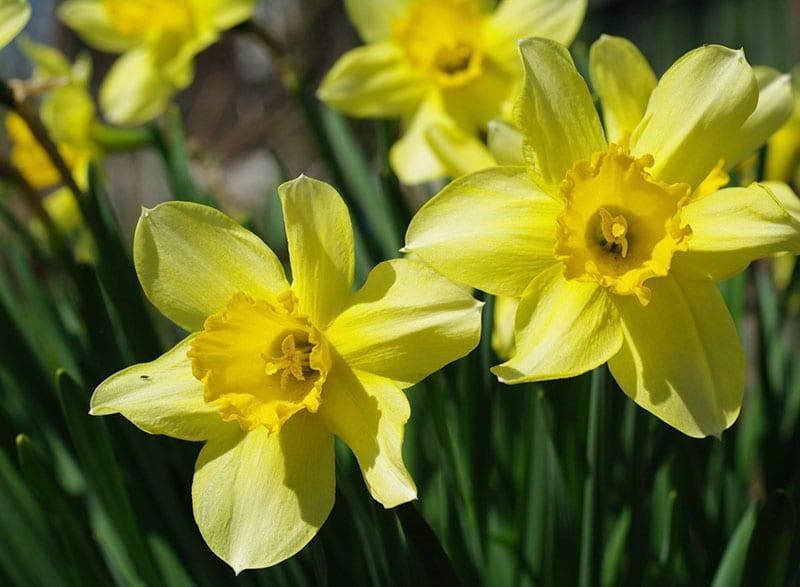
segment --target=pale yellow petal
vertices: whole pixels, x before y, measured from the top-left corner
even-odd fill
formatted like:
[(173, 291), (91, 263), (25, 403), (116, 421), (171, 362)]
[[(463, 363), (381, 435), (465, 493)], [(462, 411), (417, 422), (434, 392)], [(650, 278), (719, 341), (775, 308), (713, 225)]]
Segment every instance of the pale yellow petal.
[(68, 27), (73, 30), (89, 45), (99, 50), (114, 53), (120, 53), (132, 48), (143, 41), (141, 35), (135, 34), (122, 34), (114, 27), (102, 0), (66, 0), (58, 5), (57, 14), (60, 20)]
[(525, 165), (525, 161), (523, 153), (524, 137), (522, 133), (513, 125), (503, 120), (495, 119), (490, 122), (488, 128), (488, 147), (497, 164), (503, 166), (521, 166)]
[(447, 176), (456, 177), (490, 167), (495, 165), (494, 159), (486, 146), (476, 137), (466, 133), (454, 125), (437, 125), (427, 131), (427, 138), (429, 144), (446, 169)]
[(725, 279), (745, 269), (751, 261), (781, 252), (800, 253), (800, 215), (797, 203), (797, 198), (785, 184), (754, 184), (746, 188), (729, 188), (695, 201), (684, 208), (682, 218), (693, 230), (687, 252), (678, 252), (673, 259), (673, 270), (687, 276), (709, 278), (719, 280)]
[(35, 42), (25, 35), (22, 35), (17, 42), (19, 49), (34, 66), (34, 77), (40, 79), (51, 80), (54, 78), (67, 78), (71, 76), (72, 70), (72, 65), (64, 54), (57, 48)]
[(123, 125), (136, 125), (152, 120), (166, 109), (173, 95), (178, 89), (172, 81), (164, 74), (163, 65), (159, 63), (154, 54), (148, 48), (138, 48), (127, 52), (116, 61), (104, 79), (100, 91), (100, 103), (106, 118), (113, 123)]
[(570, 168), (578, 161), (590, 158), (592, 154), (604, 151), (607, 145), (601, 124), (585, 82), (575, 68), (572, 58), (566, 48), (553, 41), (535, 38), (519, 43), (524, 64), (525, 78), (522, 95), (517, 107), (517, 125), (525, 134), (527, 157), (549, 185), (555, 185), (561, 182)]
[(273, 252), (257, 237), (217, 210), (206, 206), (185, 202), (169, 202), (148, 210), (144, 210), (135, 230), (133, 251), (137, 274), (147, 297), (162, 314), (189, 332), (200, 330), (206, 318), (223, 308), (236, 292), (243, 292), (254, 298), (270, 300), (289, 288), (281, 264)]
[(646, 113), (631, 137), (631, 149), (634, 155), (653, 155), (655, 162), (651, 172), (658, 180), (673, 183), (686, 182), (695, 188), (709, 173), (724, 154), (726, 142), (738, 132), (744, 122), (755, 110), (758, 99), (758, 87), (753, 73), (742, 52), (715, 45), (709, 45), (689, 52), (673, 64), (660, 80), (650, 99)]
[(0, 48), (5, 47), (23, 29), (30, 19), (31, 13), (30, 3), (26, 0), (0, 0)]
[(540, 272), (556, 263), (553, 253), (556, 233), (556, 219), (563, 205), (543, 192), (530, 178), (524, 167), (496, 167), (465, 176), (453, 182), (423, 206), (411, 222), (407, 233), (405, 250), (415, 253), (429, 265), (452, 280), (498, 295), (520, 297), (532, 279)]
[(492, 348), (501, 360), (509, 360), (515, 353), (515, 336), (514, 336), (516, 316), (519, 305), (519, 300), (515, 298), (504, 296), (496, 296), (494, 304), (493, 329), (492, 332)]
[(591, 46), (589, 67), (592, 84), (600, 98), (607, 137), (610, 142), (621, 144), (633, 131), (643, 118), (651, 95), (657, 84), (657, 79), (648, 62), (636, 46), (627, 39), (604, 35)]
[(404, 123), (405, 129), (401, 137), (393, 146), (390, 152), (390, 162), (394, 171), (402, 183), (412, 185), (443, 178), (448, 173), (444, 163), (440, 160), (427, 139), (427, 133), (429, 129), (439, 125), (451, 126), (455, 123), (444, 111), (440, 92), (430, 92), (414, 114)]
[(614, 298), (619, 310), (625, 341), (621, 351), (609, 361), (611, 372), (625, 393), (639, 405), (685, 434), (695, 437), (718, 436), (736, 420), (741, 407), (744, 388), (744, 358), (734, 323), (716, 286), (709, 280), (680, 279), (672, 276), (647, 281), (653, 295), (650, 304), (644, 308), (632, 297), (618, 296)]
[(344, 0), (345, 8), (350, 19), (364, 41), (369, 42), (383, 41), (389, 38), (392, 32), (393, 22), (404, 14), (410, 0)]
[(227, 30), (251, 18), (258, 4), (258, 0), (203, 0), (197, 4), (212, 15), (214, 25), (220, 30)]
[(296, 554), (314, 537), (332, 509), (335, 490), (333, 436), (316, 415), (301, 413), (290, 418), (277, 434), (271, 435), (262, 427), (246, 433), (235, 427), (229, 433), (211, 439), (201, 451), (197, 461), (192, 488), (192, 497), (194, 516), (203, 537), (213, 552), (231, 566), (237, 574), (243, 570), (272, 566)]
[(484, 35), (487, 52), (510, 68), (519, 68), (516, 46), (518, 41), (530, 37), (540, 37), (551, 39), (567, 46), (571, 44), (583, 22), (588, 0), (502, 0), (494, 13), (487, 21), (484, 30)]
[(351, 50), (341, 57), (326, 75), (318, 91), (318, 98), (330, 106), (352, 116), (393, 118), (410, 115), (425, 96), (430, 86), (429, 80), (411, 65), (401, 47), (388, 42), (369, 45)]
[(410, 406), (404, 392), (389, 379), (363, 372), (355, 372), (338, 360), (325, 383), (325, 397), (318, 413), (329, 429), (346, 443), (356, 456), (365, 481), (373, 497), (385, 507), (390, 508), (417, 498), (416, 487), (404, 464), (402, 454), (404, 427), (410, 416)]
[(477, 345), (480, 335), (480, 316), (482, 304), (473, 299), (465, 289), (451, 282), (423, 264), (403, 258), (379, 264), (371, 271), (363, 288), (354, 295), (350, 304), (325, 332), (325, 336), (350, 367), (388, 378), (404, 387), (412, 385), (449, 363), (467, 354)]
[(462, 85), (441, 90), (443, 108), (459, 127), (469, 134), (485, 133), (490, 121), (502, 115), (506, 111), (512, 112), (513, 101), (519, 94), (521, 82), (498, 66), (489, 61), (483, 64), (480, 76)]
[(293, 277), (292, 288), (299, 300), (300, 312), (308, 317), (317, 328), (323, 328), (346, 306), (352, 292), (355, 261), (353, 231), (347, 206), (334, 188), (323, 182), (302, 176), (295, 180), (282, 184), (279, 188)]
[(511, 359), (491, 370), (504, 383), (514, 383), (555, 379), (576, 376), (603, 364), (619, 350), (622, 343), (622, 333), (617, 312), (606, 290), (596, 284), (564, 279), (562, 266), (557, 265), (542, 273), (533, 280), (520, 301), (515, 324), (515, 354)]
[(754, 67), (754, 71), (759, 88), (759, 95), (757, 107), (744, 123), (739, 131), (725, 140), (725, 148), (720, 158), (725, 161), (726, 167), (729, 169), (751, 155), (762, 146), (791, 117), (794, 107), (794, 98), (790, 76), (768, 67)]
[(190, 335), (166, 353), (152, 362), (131, 366), (109, 377), (96, 388), (90, 403), (92, 415), (99, 416), (119, 413), (138, 427), (151, 434), (161, 434), (184, 440), (195, 441), (205, 440), (219, 433), (228, 425), (222, 419), (217, 409), (205, 402), (203, 396), (203, 384), (192, 375), (191, 361), (186, 356), (192, 339)]

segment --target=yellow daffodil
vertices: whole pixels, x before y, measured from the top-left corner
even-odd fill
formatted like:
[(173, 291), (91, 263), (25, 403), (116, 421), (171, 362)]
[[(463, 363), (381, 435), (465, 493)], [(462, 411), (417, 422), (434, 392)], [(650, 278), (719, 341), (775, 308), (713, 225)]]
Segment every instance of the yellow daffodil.
[(330, 71), (320, 87), (319, 97), (333, 107), (356, 117), (401, 118), (405, 134), (391, 149), (390, 162), (401, 181), (410, 185), (492, 165), (492, 158), (479, 138), (489, 120), (502, 114), (518, 89), (522, 74), (516, 49), (518, 39), (535, 35), (571, 44), (581, 24), (586, 10), (586, 0), (504, 0), (494, 12), (487, 13), (479, 0), (346, 0), (345, 4), (351, 19), (367, 44), (344, 55)]
[(467, 292), (420, 263), (401, 259), (376, 265), (362, 289), (352, 294), (354, 263), (353, 234), (347, 208), (333, 187), (302, 177), (280, 187), (293, 279), (290, 285), (276, 256), (263, 242), (217, 210), (196, 204), (173, 201), (143, 212), (134, 236), (134, 264), (147, 297), (165, 316), (192, 334), (152, 363), (134, 366), (112, 376), (98, 387), (91, 400), (92, 415), (120, 413), (147, 432), (206, 443), (197, 461), (192, 493), (195, 518), (209, 547), (237, 571), (276, 564), (298, 552), (318, 531), (334, 501), (334, 435), (340, 437), (355, 454), (373, 497), (388, 508), (415, 499), (416, 489), (402, 459), (403, 428), (410, 415), (404, 389), (475, 348), (480, 334), (480, 305)]
[(67, 0), (59, 6), (58, 16), (87, 43), (100, 50), (121, 54), (101, 86), (100, 102), (106, 117), (115, 124), (136, 124), (148, 121), (162, 113), (175, 93), (189, 86), (194, 76), (194, 57), (201, 51), (217, 41), (222, 32), (248, 19), (253, 13), (257, 0)]
[(765, 175), (768, 180), (800, 182), (800, 130), (800, 86), (800, 65), (795, 67), (794, 74), (794, 107), (792, 117), (772, 137), (768, 143), (767, 156), (765, 166)]
[[(96, 120), (96, 109), (89, 91), (91, 64), (87, 56), (81, 56), (73, 65), (56, 49), (35, 43), (23, 38), (20, 42), (21, 49), (34, 65), (33, 83), (42, 87), (53, 86), (42, 99), (40, 110), (42, 121), (74, 176), (79, 186), (86, 187), (89, 162), (100, 157), (100, 149), (92, 137), (92, 127)], [(60, 175), (48, 156), (20, 117), (14, 113), (8, 113), (6, 120), (6, 127), (11, 143), (11, 160), (34, 189), (49, 189), (63, 184)], [(94, 242), (84, 223), (78, 205), (71, 191), (65, 187), (60, 187), (44, 198), (43, 204), (61, 233), (75, 242), (76, 258), (89, 263), (94, 259)], [(34, 220), (31, 227), (34, 233), (44, 239), (45, 231), (38, 220)]]
[[(34, 82), (42, 86), (49, 85), (53, 86), (42, 99), (40, 113), (43, 122), (65, 161), (77, 176), (83, 175), (88, 162), (98, 154), (98, 148), (92, 138), (91, 129), (96, 117), (95, 105), (88, 89), (91, 75), (91, 64), (87, 57), (80, 57), (73, 66), (57, 49), (23, 40), (20, 47), (34, 65)], [(35, 189), (46, 189), (60, 183), (60, 176), (47, 155), (21, 118), (13, 112), (6, 117), (6, 128), (12, 143), (11, 161)]]
[(517, 113), (525, 165), (508, 165), (477, 172), (453, 182), (421, 209), (409, 227), (406, 247), (444, 275), (488, 292), (520, 299), (515, 322), (515, 355), (492, 371), (505, 383), (572, 377), (608, 362), (613, 375), (627, 396), (690, 437), (718, 435), (735, 421), (742, 403), (744, 360), (734, 323), (714, 282), (739, 272), (755, 259), (781, 251), (800, 252), (800, 213), (796, 197), (785, 184), (754, 184), (746, 188), (718, 189), (728, 181), (723, 170), (755, 150), (789, 115), (791, 96), (785, 76), (759, 91), (759, 85), (742, 52), (718, 46), (704, 46), (681, 57), (658, 82), (639, 52), (626, 40), (604, 37), (590, 51), (590, 72), (601, 100), (606, 126), (605, 133), (587, 87), (564, 47), (546, 39), (528, 39), (520, 45), (526, 77)]
[(31, 9), (28, 0), (0, 0), (0, 49), (4, 47), (14, 39), (29, 21), (31, 14)]

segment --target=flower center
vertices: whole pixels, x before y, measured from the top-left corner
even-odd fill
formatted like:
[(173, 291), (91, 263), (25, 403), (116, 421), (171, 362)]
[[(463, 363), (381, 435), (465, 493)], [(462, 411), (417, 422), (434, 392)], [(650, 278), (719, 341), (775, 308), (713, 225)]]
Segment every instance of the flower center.
[(194, 376), (203, 382), (205, 401), (217, 407), (224, 420), (238, 422), (243, 429), (251, 430), (263, 425), (272, 433), (277, 432), (285, 421), (301, 410), (316, 412), (322, 402), (321, 393), (331, 363), (327, 345), (322, 336), (305, 317), (297, 314), (292, 293), (287, 291), (274, 303), (263, 300), (255, 300), (242, 293), (237, 293), (221, 311), (207, 319), (203, 330), (192, 342), (188, 355), (191, 360)]
[(618, 295), (635, 295), (642, 305), (649, 303), (650, 291), (644, 284), (648, 278), (668, 275), (674, 251), (686, 250), (692, 229), (681, 224), (681, 211), (691, 195), (688, 184), (667, 184), (654, 180), (645, 169), (653, 165), (653, 157), (647, 156), (635, 159), (622, 147), (611, 145), (608, 150), (576, 164), (568, 173), (561, 186), (564, 209), (558, 220), (555, 255), (563, 262), (567, 279), (594, 281)]
[(394, 23), (393, 38), (404, 48), (411, 63), (425, 71), (442, 87), (455, 87), (460, 86), (480, 75), (482, 68), (481, 35), (480, 26), (481, 22), (480, 13), (474, 0), (417, 0), (412, 2), (404, 16)]
[(624, 215), (614, 216), (603, 207), (598, 210), (601, 219), (600, 228), (603, 249), (611, 253), (617, 254), (624, 258), (627, 257), (628, 247), (628, 241), (626, 237), (628, 230), (628, 223)]

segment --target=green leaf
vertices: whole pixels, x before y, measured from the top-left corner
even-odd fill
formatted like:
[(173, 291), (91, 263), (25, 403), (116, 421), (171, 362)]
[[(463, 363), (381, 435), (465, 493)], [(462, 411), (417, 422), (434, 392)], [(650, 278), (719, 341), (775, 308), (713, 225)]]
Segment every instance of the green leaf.
[(737, 526), (728, 544), (715, 574), (711, 587), (726, 587), (740, 585), (746, 557), (756, 523), (757, 515), (757, 505), (753, 502), (748, 508)]
[(133, 562), (139, 576), (145, 583), (153, 585), (161, 583), (160, 575), (138, 525), (124, 482), (113, 451), (105, 424), (100, 418), (88, 416), (88, 396), (65, 372), (59, 371), (56, 376), (60, 402), (72, 441), (88, 482), (107, 516), (110, 525), (109, 532), (113, 529)]
[(120, 232), (99, 177), (97, 169), (93, 166), (89, 167), (89, 189), (87, 195), (80, 203), (82, 213), (95, 239), (98, 252), (97, 274), (117, 321), (124, 332), (135, 361), (140, 362), (151, 360), (159, 354), (161, 346), (148, 311), (132, 264), (122, 243)]

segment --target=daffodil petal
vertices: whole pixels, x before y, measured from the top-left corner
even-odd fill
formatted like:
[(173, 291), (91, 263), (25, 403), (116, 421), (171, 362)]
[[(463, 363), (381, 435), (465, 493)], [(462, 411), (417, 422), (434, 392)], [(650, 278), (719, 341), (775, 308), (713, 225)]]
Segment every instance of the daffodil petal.
[(212, 15), (214, 24), (219, 30), (226, 30), (250, 18), (253, 14), (258, 3), (258, 0), (193, 0), (200, 5), (205, 13)]
[(515, 324), (515, 354), (510, 360), (491, 369), (503, 383), (517, 383), (571, 377), (588, 371), (604, 363), (618, 351), (622, 344), (622, 333), (617, 312), (606, 291), (595, 283), (588, 283), (564, 279), (562, 266), (558, 265), (543, 272), (533, 280), (520, 301)]
[(390, 152), (390, 162), (393, 169), (402, 183), (412, 185), (446, 177), (447, 170), (428, 141), (427, 136), (428, 130), (439, 125), (451, 126), (455, 122), (444, 112), (441, 96), (438, 92), (430, 92), (422, 102), (418, 109), (407, 122), (407, 126), (402, 136), (393, 146)]
[(745, 121), (755, 110), (758, 99), (758, 87), (753, 73), (742, 52), (715, 45), (708, 45), (689, 52), (673, 64), (660, 80), (649, 101), (646, 113), (631, 137), (631, 150), (634, 155), (652, 155), (656, 161), (650, 173), (659, 180), (671, 183), (685, 182), (695, 187), (706, 177), (724, 153), (726, 142), (739, 131)]
[(203, 395), (203, 384), (193, 376), (190, 361), (186, 355), (193, 337), (189, 336), (159, 358), (151, 362), (131, 366), (109, 377), (96, 388), (90, 403), (92, 415), (100, 416), (118, 413), (149, 434), (159, 434), (190, 441), (205, 440), (213, 436), (226, 426), (217, 409), (205, 402)]
[(350, 19), (364, 41), (369, 42), (383, 41), (389, 38), (392, 31), (393, 21), (405, 13), (409, 0), (344, 0), (345, 8)]
[(168, 202), (149, 210), (144, 210), (135, 230), (133, 250), (137, 274), (147, 297), (162, 314), (189, 332), (201, 330), (206, 318), (223, 308), (235, 293), (243, 292), (254, 298), (270, 300), (289, 288), (280, 262), (272, 251), (258, 238), (224, 214), (210, 207), (186, 202)]
[(346, 305), (352, 292), (354, 269), (354, 248), (353, 231), (347, 206), (334, 188), (323, 182), (302, 176), (298, 179), (282, 184), (279, 188), (293, 277), (292, 288), (299, 300), (301, 313), (308, 316), (316, 328), (324, 328)]
[(326, 75), (318, 91), (319, 99), (336, 109), (356, 117), (381, 117), (392, 118), (409, 115), (421, 102), (429, 88), (428, 80), (412, 67), (400, 46), (388, 42), (368, 45), (351, 50), (341, 57)]
[(592, 83), (600, 98), (608, 140), (613, 143), (620, 144), (629, 136), (643, 118), (651, 95), (657, 84), (657, 79), (648, 62), (636, 46), (627, 39), (605, 35), (593, 44), (590, 51), (589, 69)]
[(515, 353), (515, 338), (514, 334), (517, 310), (519, 306), (519, 300), (515, 298), (504, 296), (496, 296), (494, 303), (494, 309), (492, 339), (492, 348), (500, 359), (507, 360), (511, 358)]
[(544, 37), (568, 46), (572, 43), (580, 28), (586, 12), (587, 0), (503, 0), (487, 21), (484, 31), (487, 52), (510, 68), (518, 68), (517, 40), (531, 37)]
[(350, 304), (329, 327), (325, 336), (350, 367), (386, 377), (405, 387), (411, 386), (447, 364), (467, 354), (477, 345), (480, 335), (480, 311), (482, 304), (474, 300), (465, 289), (449, 281), (423, 264), (404, 259), (382, 262), (371, 271), (363, 288), (354, 295)]
[(449, 176), (456, 177), (490, 167), (495, 165), (494, 159), (488, 149), (479, 139), (464, 132), (456, 126), (438, 125), (428, 130), (427, 137), (429, 144), (446, 169)]
[(142, 41), (141, 36), (132, 34), (124, 35), (114, 27), (102, 0), (66, 0), (58, 5), (57, 14), (60, 20), (67, 26), (74, 31), (89, 45), (99, 50), (114, 53), (120, 53), (130, 49)]
[(335, 490), (333, 435), (327, 430), (319, 417), (306, 413), (300, 413), (290, 418), (277, 434), (270, 435), (263, 426), (247, 433), (236, 427), (226, 434), (212, 438), (201, 451), (197, 461), (192, 488), (192, 497), (194, 516), (202, 535), (212, 551), (237, 571), (272, 566), (296, 554), (314, 537), (332, 509)]
[(509, 123), (499, 119), (495, 119), (490, 122), (488, 126), (488, 135), (487, 142), (489, 150), (498, 165), (505, 166), (525, 166), (525, 160), (523, 154), (524, 136), (516, 127)]
[(678, 252), (673, 259), (673, 270), (683, 275), (698, 278), (725, 279), (745, 269), (751, 261), (781, 252), (800, 253), (800, 216), (797, 209), (797, 198), (785, 184), (754, 184), (746, 188), (728, 188), (691, 203), (684, 208), (682, 218), (693, 230), (687, 252)]
[(592, 154), (604, 151), (607, 146), (602, 127), (586, 84), (576, 69), (571, 56), (565, 47), (553, 41), (533, 37), (521, 42), (519, 46), (523, 58), (525, 75), (522, 95), (517, 107), (517, 125), (525, 135), (527, 157), (549, 185), (556, 185), (563, 180), (567, 172), (578, 161), (590, 158)]
[(0, 48), (5, 47), (23, 29), (30, 19), (31, 13), (31, 8), (28, 0), (0, 0)]
[(735, 421), (741, 408), (744, 386), (744, 358), (734, 323), (716, 286), (710, 280), (691, 280), (669, 276), (650, 280), (648, 284), (652, 291), (652, 300), (645, 308), (633, 297), (619, 296), (614, 298), (619, 310), (625, 341), (620, 352), (609, 361), (611, 372), (623, 391), (639, 405), (683, 433), (693, 437), (718, 436)]
[(339, 360), (330, 373), (326, 383), (324, 400), (318, 412), (329, 429), (346, 443), (356, 456), (365, 481), (373, 497), (385, 507), (390, 508), (415, 499), (417, 494), (415, 485), (403, 462), (402, 451), (404, 428), (410, 416), (410, 406), (404, 392), (395, 384), (386, 378), (359, 371), (355, 372)]
[(768, 67), (753, 67), (759, 89), (759, 95), (757, 107), (744, 123), (739, 131), (725, 141), (726, 148), (720, 158), (724, 161), (728, 169), (750, 156), (764, 144), (791, 116), (794, 109), (794, 99), (791, 80), (791, 76)]
[(162, 67), (152, 52), (146, 46), (128, 51), (116, 61), (103, 81), (100, 91), (100, 104), (107, 119), (115, 124), (126, 125), (136, 125), (151, 120), (163, 112), (178, 88), (165, 76)]
[(422, 207), (410, 224), (406, 238), (406, 250), (416, 254), (432, 267), (449, 278), (493, 294), (520, 297), (536, 274), (556, 263), (553, 253), (556, 235), (556, 219), (563, 205), (543, 192), (529, 177), (525, 167), (496, 167), (468, 175), (453, 182)]

